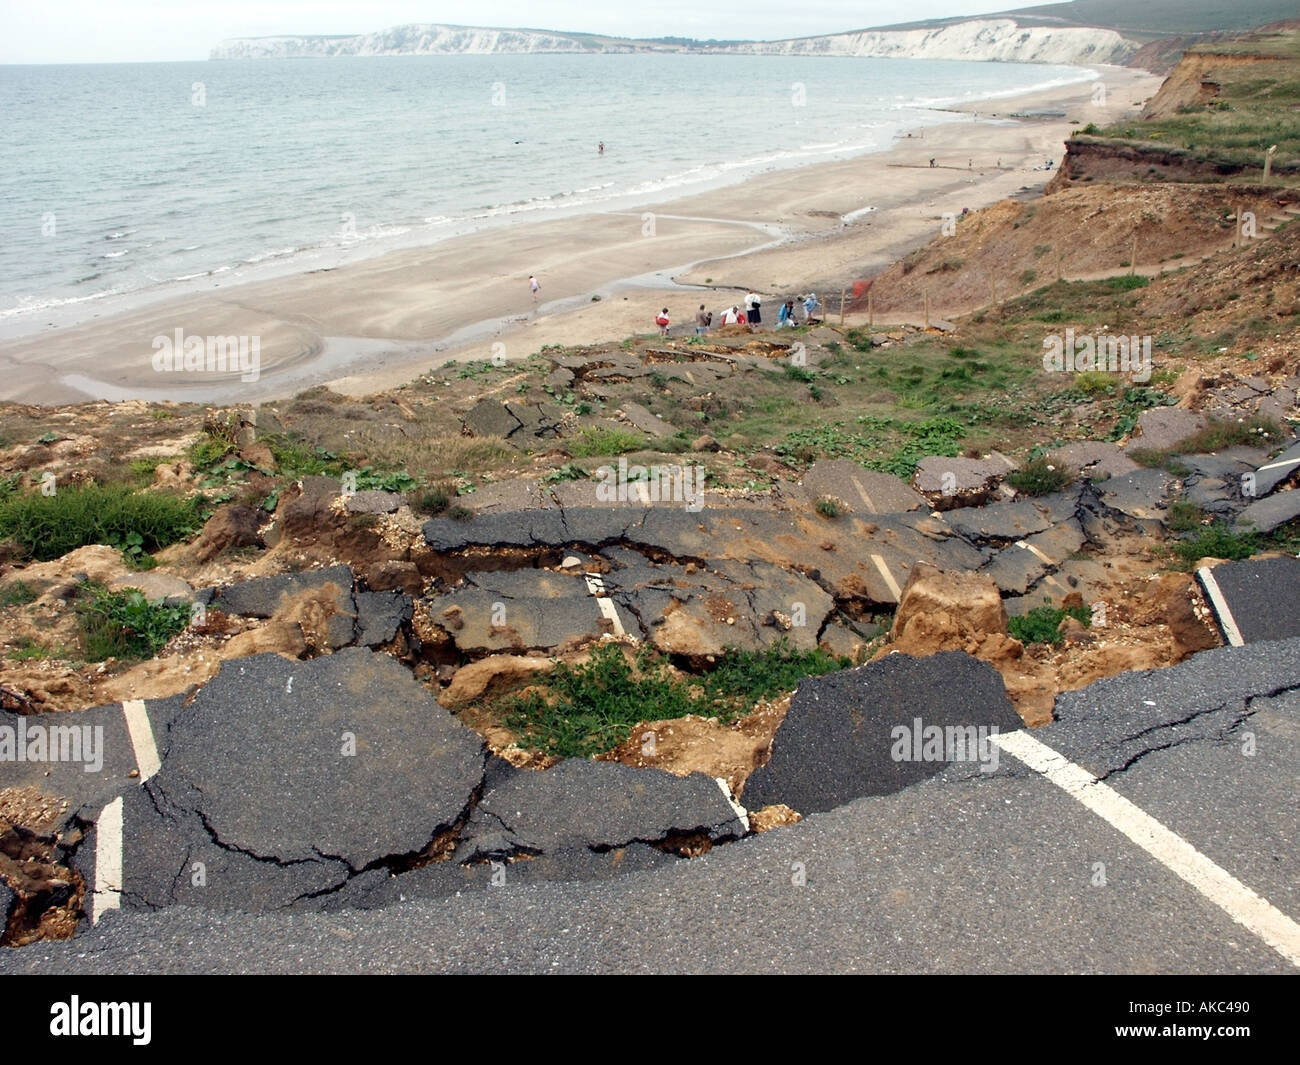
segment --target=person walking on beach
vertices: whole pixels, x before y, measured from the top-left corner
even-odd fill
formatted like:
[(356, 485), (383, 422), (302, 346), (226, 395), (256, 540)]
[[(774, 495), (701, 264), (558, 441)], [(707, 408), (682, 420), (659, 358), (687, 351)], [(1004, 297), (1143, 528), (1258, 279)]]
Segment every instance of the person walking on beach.
[(750, 290), (745, 298), (745, 303), (747, 314), (747, 321), (752, 324), (757, 324), (761, 323), (761, 302), (757, 294)]
[(701, 336), (705, 335), (711, 323), (711, 314), (707, 313), (704, 304), (701, 304), (695, 318), (695, 329), (696, 335)]
[(535, 276), (530, 275), (529, 280), (529, 285), (532, 296), (532, 301), (535, 305), (538, 301), (538, 295), (541, 286)]
[(655, 319), (656, 323), (659, 327), (661, 336), (666, 337), (669, 335), (670, 320), (668, 308), (666, 306)]

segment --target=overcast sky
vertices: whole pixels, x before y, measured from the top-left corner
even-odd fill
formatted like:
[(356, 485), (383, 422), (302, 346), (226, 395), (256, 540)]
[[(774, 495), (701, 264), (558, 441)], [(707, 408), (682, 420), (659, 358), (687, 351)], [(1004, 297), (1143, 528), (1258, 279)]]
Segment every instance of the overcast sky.
[(927, 18), (974, 14), (1023, 6), (1014, 0), (801, 0), (660, 0), (626, 5), (588, 0), (478, 0), (472, 5), (431, 0), (211, 0), (207, 3), (182, 0), (0, 0), (0, 63), (167, 61), (206, 59), (211, 46), (224, 38), (286, 34), (346, 34), (372, 32), (405, 23), (428, 22), (595, 32), (623, 36), (665, 36), (776, 39), (856, 29)]

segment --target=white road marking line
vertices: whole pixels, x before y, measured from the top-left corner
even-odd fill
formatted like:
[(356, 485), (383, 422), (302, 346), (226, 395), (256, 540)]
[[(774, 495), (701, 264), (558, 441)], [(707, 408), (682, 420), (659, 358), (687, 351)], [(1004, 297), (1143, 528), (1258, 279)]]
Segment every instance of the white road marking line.
[(1296, 465), (1300, 465), (1300, 459), (1291, 459), (1293, 460), (1280, 461), (1264, 465), (1258, 468), (1257, 473), (1263, 472), (1267, 470), (1283, 468)]
[(869, 513), (875, 514), (877, 511), (872, 501), (868, 495), (865, 489), (861, 484), (855, 483), (858, 493), (867, 509)]
[(148, 780), (161, 768), (161, 764), (144, 700), (127, 700), (122, 703), (130, 740), (134, 751), (141, 784)]
[(1054, 561), (1037, 547), (1023, 540), (1016, 542), (1016, 546), (1029, 550), (1033, 554), (1040, 560), (1049, 565), (1055, 565)]
[(730, 788), (725, 778), (716, 777), (715, 780), (727, 801), (736, 814), (746, 832), (750, 830), (748, 811), (738, 802), (733, 798)]
[(1244, 646), (1244, 640), (1226, 600), (1209, 567), (1201, 567), (1196, 573), (1209, 598), (1222, 625), (1226, 638), (1231, 646)]
[(1023, 731), (990, 735), (991, 741), (1057, 785), (1136, 844), (1292, 963), (1300, 968), (1300, 925), (1135, 804), (1050, 747)]
[(92, 898), (91, 913), (92, 923), (97, 923), (107, 910), (120, 909), (123, 880), (123, 800), (120, 796), (110, 802), (102, 811), (96, 823), (95, 886)]
[(870, 557), (883, 578), (892, 595), (897, 600), (901, 599), (901, 589), (893, 576), (887, 567), (882, 555), (873, 553)]
[(626, 636), (627, 634), (619, 616), (616, 605), (612, 599), (604, 595), (605, 587), (601, 578), (598, 574), (585, 574), (584, 578), (590, 594), (594, 597), (602, 616), (611, 621), (614, 634), (618, 636)]

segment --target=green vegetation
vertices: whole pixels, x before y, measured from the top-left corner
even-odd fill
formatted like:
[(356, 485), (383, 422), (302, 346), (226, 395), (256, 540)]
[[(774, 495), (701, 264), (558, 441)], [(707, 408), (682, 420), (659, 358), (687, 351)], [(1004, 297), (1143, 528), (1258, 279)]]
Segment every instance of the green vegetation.
[(1188, 532), (1198, 528), (1207, 517), (1205, 511), (1186, 500), (1175, 500), (1168, 506), (1165, 524), (1169, 530), (1175, 532)]
[(1047, 604), (1032, 609), (1026, 615), (1008, 618), (1008, 630), (1010, 635), (1025, 644), (1049, 644), (1057, 647), (1062, 641), (1064, 636), (1057, 630), (1065, 617), (1073, 617), (1085, 626), (1090, 626), (1091, 611), (1085, 606), (1057, 608)]
[(815, 507), (816, 511), (822, 516), (831, 519), (839, 517), (841, 513), (841, 506), (837, 501), (829, 497), (824, 497), (816, 501)]
[(1141, 275), (1133, 274), (1131, 275), (1121, 275), (1103, 279), (1095, 283), (1105, 288), (1118, 292), (1125, 292), (1143, 288), (1150, 284), (1150, 279)]
[(1131, 433), (1136, 427), (1140, 415), (1143, 410), (1174, 404), (1177, 400), (1171, 395), (1149, 387), (1134, 386), (1127, 388), (1117, 402), (1107, 405), (1117, 418), (1108, 435), (1109, 440), (1115, 441)]
[(444, 483), (439, 483), (414, 493), (410, 498), (410, 505), (414, 511), (430, 516), (436, 516), (446, 511), (455, 497), (454, 488)]
[(27, 637), (23, 637), (14, 648), (6, 651), (7, 656), (13, 660), (21, 662), (28, 661), (40, 661), (59, 657), (63, 655), (58, 649)]
[(0, 538), (17, 542), (27, 555), (42, 561), (53, 560), (76, 548), (93, 544), (105, 544), (125, 550), (140, 548), (133, 554), (157, 550), (190, 536), (200, 525), (197, 499), (186, 500), (162, 492), (135, 491), (123, 485), (101, 486), (93, 484), (63, 487), (50, 497), (37, 492), (11, 496), (0, 503)]
[(306, 476), (340, 476), (348, 466), (336, 453), (286, 435), (274, 434), (260, 438), (271, 452), (279, 472), (288, 477), (295, 478)]
[(1207, 557), (1230, 560), (1239, 560), (1251, 557), (1261, 549), (1256, 532), (1234, 532), (1227, 522), (1219, 521), (1208, 527), (1201, 527), (1195, 535), (1178, 541), (1173, 546), (1173, 554), (1188, 568), (1200, 559)]
[(642, 449), (646, 446), (646, 440), (639, 434), (613, 427), (599, 426), (589, 426), (583, 428), (575, 439), (566, 447), (574, 457), (608, 457), (617, 456)]
[(1087, 396), (1094, 397), (1102, 392), (1108, 394), (1113, 391), (1115, 383), (1115, 377), (1106, 371), (1090, 370), (1076, 373), (1073, 384), (1075, 389)]
[[(1261, 168), (1265, 149), (1278, 145), (1273, 178), (1292, 185), (1297, 175), (1280, 173), (1276, 164), (1300, 157), (1300, 124), (1295, 121), (1295, 112), (1300, 103), (1300, 32), (1294, 29), (1192, 47), (1187, 54), (1194, 57), (1198, 52), (1268, 57), (1264, 62), (1214, 65), (1209, 73), (1217, 90), (1202, 102), (1186, 106), (1162, 117), (1140, 121), (1128, 119), (1093, 132), (1102, 137), (1153, 142), (1187, 150), (1196, 160)], [(1293, 6), (1287, 17), (1295, 16)]]
[(392, 493), (407, 493), (420, 488), (419, 482), (404, 470), (388, 471), (377, 471), (370, 466), (363, 466), (355, 471), (355, 490), (380, 490)]
[(0, 608), (27, 604), (34, 601), (37, 597), (36, 592), (25, 582), (21, 580), (14, 580), (0, 588)]
[(1024, 463), (1019, 469), (1007, 474), (1005, 481), (1021, 495), (1034, 496), (1045, 495), (1059, 490), (1072, 480), (1072, 472), (1064, 466), (1054, 466), (1042, 455)]
[(765, 652), (728, 652), (714, 671), (695, 681), (675, 674), (666, 658), (645, 646), (630, 661), (623, 645), (608, 643), (593, 647), (589, 661), (581, 665), (558, 664), (537, 689), (503, 699), (496, 706), (507, 726), (519, 734), (520, 742), (559, 757), (586, 757), (612, 749), (627, 739), (634, 725), (649, 718), (670, 719), (692, 714), (729, 721), (751, 709), (756, 701), (794, 688), (803, 677), (834, 671), (850, 664), (819, 650), (807, 652), (792, 651), (784, 642)]
[(1129, 453), (1133, 460), (1144, 466), (1171, 468), (1171, 460), (1177, 455), (1213, 453), (1236, 445), (1265, 446), (1280, 441), (1284, 435), (1280, 426), (1270, 418), (1252, 417), (1241, 421), (1211, 419), (1206, 428), (1167, 449), (1134, 449)]
[(562, 483), (566, 481), (585, 480), (589, 475), (585, 469), (573, 463), (566, 463), (546, 475), (543, 479), (543, 483), (548, 484)]
[(87, 583), (79, 592), (76, 608), (86, 661), (98, 662), (108, 658), (127, 659), (145, 659), (153, 656), (173, 637), (187, 626), (191, 615), (190, 606), (183, 604), (173, 606), (149, 603), (141, 591), (132, 588), (114, 592), (99, 585)]
[(959, 452), (958, 443), (968, 430), (966, 425), (953, 417), (936, 417), (913, 422), (897, 419), (872, 416), (858, 416), (859, 432), (849, 432), (838, 423), (791, 431), (774, 449), (785, 461), (793, 465), (808, 465), (820, 458), (850, 457), (867, 468), (890, 473), (905, 479), (910, 478), (921, 458), (930, 455), (956, 456)]

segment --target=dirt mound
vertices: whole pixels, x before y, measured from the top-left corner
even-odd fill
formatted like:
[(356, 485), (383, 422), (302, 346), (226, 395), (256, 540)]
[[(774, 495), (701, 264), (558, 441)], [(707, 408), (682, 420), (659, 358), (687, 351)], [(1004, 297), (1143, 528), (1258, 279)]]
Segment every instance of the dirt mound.
[(729, 725), (692, 715), (677, 719), (646, 721), (634, 727), (628, 740), (600, 758), (639, 768), (658, 768), (682, 777), (697, 772), (725, 780), (734, 795), (758, 765), (767, 758), (773, 738), (789, 707), (790, 695), (779, 700), (760, 704), (754, 712)]
[[(1256, 239), (1186, 269), (1179, 274), (1154, 280), (1142, 293), (1137, 308), (1141, 315), (1154, 319), (1177, 318), (1200, 334), (1242, 333), (1242, 324), (1255, 317), (1274, 326), (1273, 331), (1294, 329), (1294, 320), (1300, 313), (1300, 224), (1293, 223), (1283, 226), (1266, 239)], [(1257, 224), (1263, 226), (1271, 215), (1285, 209), (1275, 198), (1261, 203)], [(1266, 339), (1243, 335), (1244, 340)]]

